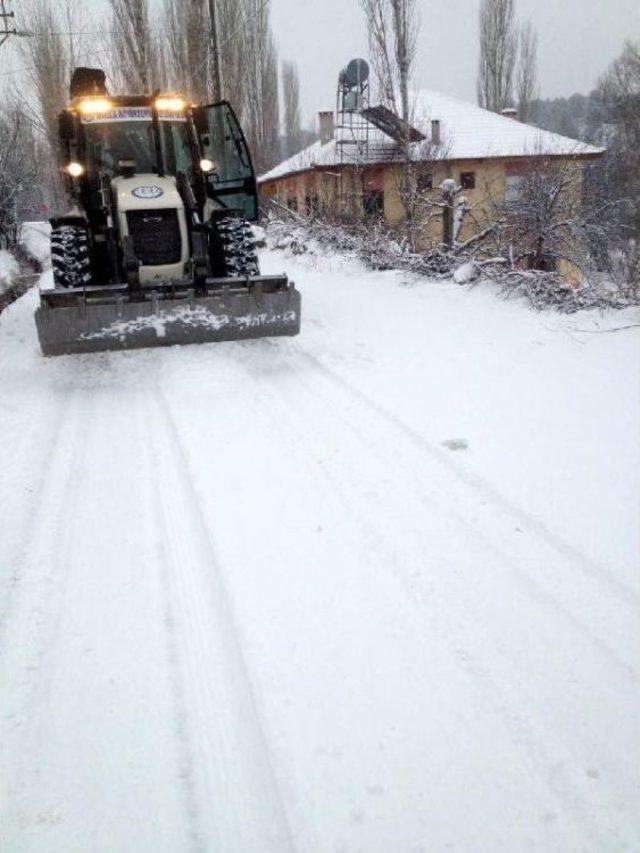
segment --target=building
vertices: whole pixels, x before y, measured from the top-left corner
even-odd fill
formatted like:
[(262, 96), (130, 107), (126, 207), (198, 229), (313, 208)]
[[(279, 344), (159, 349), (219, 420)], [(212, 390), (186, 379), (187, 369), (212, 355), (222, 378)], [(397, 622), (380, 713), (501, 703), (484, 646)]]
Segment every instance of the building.
[[(453, 179), (464, 195), (466, 206), (474, 208), (475, 216), (463, 219), (457, 238), (463, 241), (483, 226), (490, 215), (489, 208), (495, 199), (516, 199), (520, 180), (536, 158), (562, 159), (582, 177), (585, 162), (602, 157), (606, 150), (521, 123), (514, 109), (497, 114), (453, 97), (430, 91), (419, 91), (414, 96), (410, 149), (414, 165), (412, 179), (419, 196), (435, 201), (442, 198), (442, 185), (446, 178)], [(280, 163), (258, 179), (261, 194), (301, 213), (325, 212), (342, 216), (362, 218), (379, 216), (390, 225), (399, 225), (406, 216), (402, 200), (403, 174), (399, 118), (381, 106), (359, 111), (350, 128), (343, 121), (337, 128), (333, 112), (319, 113), (320, 139), (297, 154)], [(424, 217), (423, 231), (419, 240), (422, 247), (443, 241), (443, 218), (441, 214)]]

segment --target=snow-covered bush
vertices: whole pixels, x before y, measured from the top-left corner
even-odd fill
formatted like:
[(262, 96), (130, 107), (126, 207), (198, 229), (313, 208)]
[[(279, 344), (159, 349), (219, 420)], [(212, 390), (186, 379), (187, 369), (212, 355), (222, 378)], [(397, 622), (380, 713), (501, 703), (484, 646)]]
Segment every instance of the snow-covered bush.
[(17, 252), (24, 254), (24, 260), (31, 263), (36, 262), (42, 267), (48, 267), (50, 263), (50, 226), (48, 222), (44, 221), (35, 221), (33, 222), (26, 222), (21, 225), (18, 239)]
[(610, 269), (612, 280), (621, 291), (631, 298), (640, 298), (640, 241), (630, 239), (620, 243), (620, 245), (610, 252)]
[(35, 204), (36, 200), (41, 201), (42, 189), (42, 182), (39, 178), (42, 162), (33, 128), (33, 118), (28, 116), (21, 106), (11, 105), (0, 110), (0, 248), (11, 248), (15, 245), (20, 223), (21, 211), (27, 203)]
[[(397, 269), (414, 273), (433, 280), (451, 280), (462, 285), (473, 285), (479, 282), (493, 282), (505, 298), (523, 297), (536, 310), (550, 309), (569, 313), (585, 308), (620, 308), (640, 303), (639, 289), (621, 287), (605, 275), (604, 283), (596, 284), (585, 278), (581, 284), (570, 284), (556, 271), (526, 268), (522, 260), (516, 265), (513, 248), (503, 245), (495, 233), (503, 227), (499, 223), (463, 243), (450, 248), (435, 247), (423, 252), (412, 251), (403, 235), (379, 223), (352, 222), (344, 223), (307, 219), (296, 213), (278, 210), (270, 213), (267, 223), (267, 243), (271, 248), (284, 250), (294, 254), (330, 252), (356, 257), (372, 269), (381, 270)], [(498, 252), (501, 244), (505, 252)]]
[(286, 250), (296, 255), (316, 250), (328, 250), (357, 257), (372, 269), (381, 270), (397, 269), (413, 272), (434, 278), (450, 278), (457, 263), (456, 259), (437, 249), (426, 252), (413, 252), (404, 236), (386, 227), (379, 221), (368, 223), (356, 222), (329, 222), (318, 219), (307, 220), (296, 214), (280, 213), (269, 217), (267, 230), (268, 242), (272, 248)]
[(0, 250), (0, 296), (8, 291), (14, 286), (20, 273), (20, 268), (14, 256), (8, 250)]
[(459, 284), (466, 284), (476, 280), (480, 274), (480, 268), (473, 262), (466, 262), (461, 265), (454, 271), (453, 278), (454, 281)]

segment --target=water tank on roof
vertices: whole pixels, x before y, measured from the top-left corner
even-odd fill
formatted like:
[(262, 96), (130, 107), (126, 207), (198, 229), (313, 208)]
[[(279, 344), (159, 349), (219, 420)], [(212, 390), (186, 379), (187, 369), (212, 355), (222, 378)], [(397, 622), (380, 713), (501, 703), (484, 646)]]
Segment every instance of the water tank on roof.
[(362, 109), (364, 101), (362, 93), (354, 89), (345, 93), (343, 103), (343, 110), (349, 112), (354, 112)]
[(369, 79), (369, 68), (368, 63), (363, 59), (357, 58), (350, 61), (346, 67), (339, 72), (339, 83), (344, 86), (350, 88), (358, 88)]

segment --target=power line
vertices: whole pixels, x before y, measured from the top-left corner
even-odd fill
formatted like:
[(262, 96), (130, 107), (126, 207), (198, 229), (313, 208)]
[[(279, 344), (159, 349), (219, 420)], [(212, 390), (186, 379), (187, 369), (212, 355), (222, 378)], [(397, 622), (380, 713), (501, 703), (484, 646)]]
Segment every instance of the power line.
[(49, 35), (62, 36), (99, 36), (105, 34), (114, 34), (119, 31), (113, 30), (87, 31), (66, 31), (47, 31)]
[(14, 35), (17, 34), (15, 27), (10, 28), (10, 22), (12, 22), (14, 18), (14, 13), (7, 11), (5, 4), (5, 0), (0, 0), (0, 47), (6, 42), (10, 35)]

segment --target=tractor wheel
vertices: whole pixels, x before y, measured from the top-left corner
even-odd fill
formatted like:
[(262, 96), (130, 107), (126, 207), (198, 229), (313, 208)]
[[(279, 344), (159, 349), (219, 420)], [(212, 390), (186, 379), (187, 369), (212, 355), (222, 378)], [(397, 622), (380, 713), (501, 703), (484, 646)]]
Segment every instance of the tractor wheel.
[(87, 231), (82, 225), (62, 225), (54, 226), (51, 232), (51, 259), (55, 288), (66, 288), (83, 287), (91, 282), (91, 263), (89, 239)]
[(259, 276), (259, 266), (252, 233), (248, 221), (238, 218), (228, 218), (217, 222), (217, 229), (225, 264), (226, 276)]

